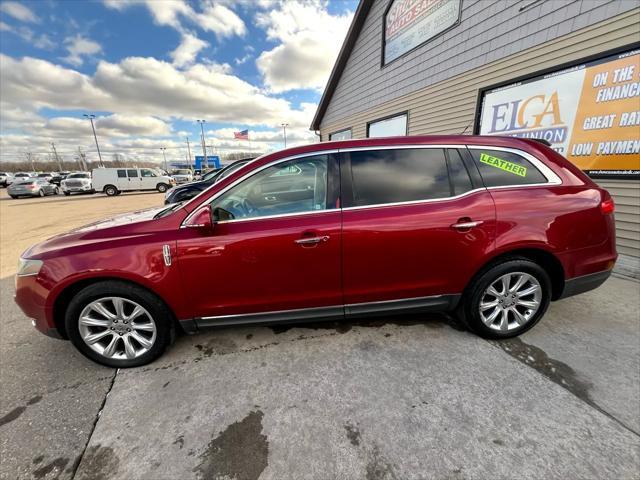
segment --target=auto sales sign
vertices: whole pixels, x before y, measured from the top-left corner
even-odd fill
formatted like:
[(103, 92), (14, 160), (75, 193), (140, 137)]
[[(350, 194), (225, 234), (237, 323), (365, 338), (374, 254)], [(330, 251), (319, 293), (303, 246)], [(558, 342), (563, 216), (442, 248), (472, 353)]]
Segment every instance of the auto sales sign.
[(460, 15), (460, 0), (394, 0), (390, 5), (385, 16), (385, 25), (384, 64), (392, 61), (456, 24)]
[(488, 135), (506, 135), (527, 138), (540, 138), (549, 141), (553, 148), (586, 172), (595, 177), (640, 178), (640, 51), (630, 51), (533, 78), (507, 86), (485, 91), (482, 100), (479, 134)]

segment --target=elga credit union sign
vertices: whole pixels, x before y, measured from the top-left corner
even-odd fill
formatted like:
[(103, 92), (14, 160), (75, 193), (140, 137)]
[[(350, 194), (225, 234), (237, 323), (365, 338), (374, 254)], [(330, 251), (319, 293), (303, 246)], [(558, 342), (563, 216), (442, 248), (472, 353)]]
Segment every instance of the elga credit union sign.
[(460, 15), (460, 0), (394, 0), (390, 5), (385, 16), (384, 33), (384, 64), (388, 63), (425, 42), (457, 23)]
[(590, 175), (596, 177), (640, 178), (640, 51), (635, 50), (603, 58), (500, 88), (484, 91), (481, 108), (479, 133), (487, 135), (505, 135), (528, 138), (541, 138), (550, 142), (553, 148)]

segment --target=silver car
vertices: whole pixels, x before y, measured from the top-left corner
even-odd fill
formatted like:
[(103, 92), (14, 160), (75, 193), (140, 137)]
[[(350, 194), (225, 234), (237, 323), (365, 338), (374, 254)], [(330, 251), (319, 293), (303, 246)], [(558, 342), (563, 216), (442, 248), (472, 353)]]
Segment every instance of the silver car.
[(57, 195), (59, 192), (59, 187), (50, 183), (46, 180), (34, 178), (22, 180), (17, 178), (7, 189), (8, 194), (14, 199), (23, 196), (39, 196), (43, 197), (47, 195)]

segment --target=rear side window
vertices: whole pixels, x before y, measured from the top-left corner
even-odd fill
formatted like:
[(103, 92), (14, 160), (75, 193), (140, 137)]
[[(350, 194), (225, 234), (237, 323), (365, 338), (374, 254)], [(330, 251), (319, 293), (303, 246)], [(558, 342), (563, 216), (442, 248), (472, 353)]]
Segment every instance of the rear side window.
[(451, 184), (452, 195), (460, 195), (473, 189), (471, 180), (462, 158), (458, 150), (452, 149), (447, 151), (448, 157), (447, 157), (449, 173)]
[(470, 149), (486, 187), (502, 186), (523, 185), (547, 183), (546, 177), (530, 162), (521, 156), (517, 154), (510, 152), (485, 149)]
[(120, 178), (125, 178), (127, 177), (126, 172), (126, 170), (117, 170), (117, 176)]
[(138, 177), (138, 171), (135, 169), (128, 169), (127, 172), (129, 177)]
[(447, 172), (447, 166), (443, 149), (398, 149), (396, 150), (386, 150), (351, 152), (350, 157), (354, 206), (361, 206), (402, 202), (449, 197), (451, 193), (451, 189)]

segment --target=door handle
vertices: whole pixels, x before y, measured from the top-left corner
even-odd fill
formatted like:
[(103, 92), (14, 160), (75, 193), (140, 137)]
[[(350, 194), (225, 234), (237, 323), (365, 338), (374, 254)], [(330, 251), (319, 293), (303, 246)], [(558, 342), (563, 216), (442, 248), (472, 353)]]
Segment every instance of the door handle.
[(301, 245), (310, 245), (317, 244), (328, 241), (330, 237), (328, 236), (319, 236), (317, 237), (312, 237), (299, 239), (295, 240), (295, 243)]
[(467, 222), (462, 222), (456, 223), (451, 225), (451, 229), (452, 228), (460, 230), (469, 229), (480, 225), (484, 223), (483, 221), (465, 221)]

